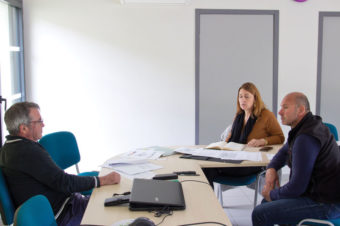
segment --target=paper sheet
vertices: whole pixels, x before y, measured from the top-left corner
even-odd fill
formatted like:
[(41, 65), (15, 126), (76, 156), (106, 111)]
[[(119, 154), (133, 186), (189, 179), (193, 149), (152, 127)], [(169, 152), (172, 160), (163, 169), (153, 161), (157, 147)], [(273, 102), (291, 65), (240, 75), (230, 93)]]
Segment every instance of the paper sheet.
[(104, 164), (103, 167), (110, 168), (115, 170), (121, 173), (130, 174), (128, 175), (133, 175), (150, 171), (159, 169), (164, 167), (151, 163), (143, 163), (139, 164), (116, 164), (112, 165), (108, 164)]
[(154, 172), (150, 171), (146, 172), (145, 172), (132, 175), (127, 174), (123, 173), (120, 173), (121, 176), (126, 178), (132, 180), (136, 178), (147, 179), (152, 179), (156, 174)]
[(140, 149), (137, 149), (130, 151), (122, 155), (123, 158), (143, 159), (158, 159), (162, 154), (162, 152), (155, 151), (150, 149), (151, 150)]
[(179, 153), (195, 155), (200, 156), (210, 157), (223, 159), (226, 160), (241, 160), (258, 161), (262, 161), (262, 156), (260, 152), (237, 151), (231, 151), (217, 150), (198, 148), (199, 149), (189, 148), (178, 148), (174, 150)]
[(275, 155), (276, 154), (266, 154), (269, 161), (271, 161)]
[(148, 163), (148, 159), (143, 159), (127, 158), (117, 158), (119, 159), (114, 159), (110, 160), (105, 163), (106, 164), (109, 166), (112, 166), (116, 164), (135, 164)]

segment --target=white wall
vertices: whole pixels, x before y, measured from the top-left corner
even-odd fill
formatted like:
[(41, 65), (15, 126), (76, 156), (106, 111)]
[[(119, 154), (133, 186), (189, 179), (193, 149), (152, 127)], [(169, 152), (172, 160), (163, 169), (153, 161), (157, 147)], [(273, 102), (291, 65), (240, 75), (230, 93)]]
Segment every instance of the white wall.
[(80, 169), (92, 169), (109, 157), (133, 148), (154, 145), (194, 145), (195, 122), (195, 8), (233, 9), (264, 9), (280, 11), (279, 63), (279, 102), (286, 93), (297, 90), (304, 92), (309, 97), (312, 109), (315, 109), (316, 94), (318, 11), (340, 11), (340, 0), (309, 0), (303, 4), (290, 0), (192, 0), (191, 4), (182, 6), (142, 5), (120, 5), (119, 0), (24, 0), (24, 20), (26, 79), (28, 100), (34, 101), (40, 104), (45, 123), (45, 133), (61, 130), (70, 130), (76, 134), (83, 159)]

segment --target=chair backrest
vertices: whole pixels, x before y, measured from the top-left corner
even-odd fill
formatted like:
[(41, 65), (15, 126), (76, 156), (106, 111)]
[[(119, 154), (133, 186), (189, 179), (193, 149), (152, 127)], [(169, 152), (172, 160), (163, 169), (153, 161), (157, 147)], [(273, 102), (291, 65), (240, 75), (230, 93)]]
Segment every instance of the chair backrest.
[(340, 140), (338, 138), (338, 134), (337, 129), (333, 124), (329, 123), (324, 123), (330, 130), (330, 131), (333, 135), (336, 141)]
[(15, 209), (12, 199), (7, 186), (7, 183), (2, 172), (2, 170), (0, 167), (0, 211), (2, 220), (5, 225), (11, 225), (13, 222), (14, 215)]
[(74, 135), (70, 132), (63, 131), (57, 132), (45, 135), (38, 142), (48, 151), (52, 158), (60, 168), (65, 169), (73, 165), (77, 164), (80, 160), (80, 155), (76, 139)]
[(41, 195), (37, 195), (32, 197), (26, 201), (16, 210), (14, 218), (14, 226), (34, 226), (38, 225), (55, 226), (57, 225), (52, 208), (48, 200), (45, 196)]
[(223, 141), (225, 141), (231, 131), (232, 127), (232, 125), (228, 125), (230, 126), (227, 126), (225, 130), (224, 130), (220, 136), (220, 140)]

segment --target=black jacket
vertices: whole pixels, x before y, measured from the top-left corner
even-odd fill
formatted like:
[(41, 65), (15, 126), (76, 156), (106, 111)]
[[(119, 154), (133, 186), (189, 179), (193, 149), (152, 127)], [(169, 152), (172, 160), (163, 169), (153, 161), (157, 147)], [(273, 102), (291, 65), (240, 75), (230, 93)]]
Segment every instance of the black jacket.
[(56, 214), (67, 197), (71, 196), (71, 193), (85, 191), (94, 188), (95, 184), (95, 178), (71, 175), (66, 173), (56, 165), (48, 153), (39, 143), (17, 136), (7, 136), (7, 140), (0, 152), (0, 166), (1, 166), (14, 202), (14, 205), (17, 207), (31, 197), (40, 194), (46, 196), (50, 202), (54, 212)]
[[(316, 160), (308, 187), (304, 194), (316, 201), (327, 203), (335, 203), (340, 202), (340, 150), (334, 138), (330, 132), (327, 126), (322, 123), (321, 117), (308, 113), (298, 124), (298, 125), (289, 132), (288, 142), (290, 149), (292, 148), (295, 140), (299, 135), (304, 134), (309, 135), (317, 139), (320, 143), (321, 148)], [(288, 165), (291, 165), (291, 151), (289, 151)]]

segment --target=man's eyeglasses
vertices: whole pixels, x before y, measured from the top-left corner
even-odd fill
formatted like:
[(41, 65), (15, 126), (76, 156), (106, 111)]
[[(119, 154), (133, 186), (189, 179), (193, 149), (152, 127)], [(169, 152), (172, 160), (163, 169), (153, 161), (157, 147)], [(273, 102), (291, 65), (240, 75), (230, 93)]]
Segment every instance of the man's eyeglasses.
[(30, 121), (30, 123), (39, 123), (43, 124), (45, 122), (42, 120), (36, 120), (34, 121)]

